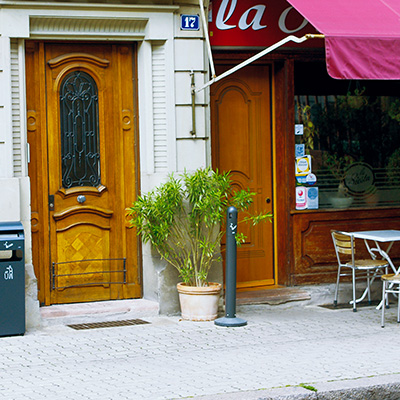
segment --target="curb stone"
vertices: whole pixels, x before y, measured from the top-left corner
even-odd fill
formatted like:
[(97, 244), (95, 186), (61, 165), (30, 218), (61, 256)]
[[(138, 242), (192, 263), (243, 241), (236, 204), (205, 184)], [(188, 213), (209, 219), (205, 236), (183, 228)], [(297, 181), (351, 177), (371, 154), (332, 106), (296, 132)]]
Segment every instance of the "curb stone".
[(324, 383), (313, 383), (309, 385), (316, 389), (316, 392), (300, 387), (285, 387), (273, 389), (250, 391), (246, 391), (207, 396), (192, 397), (193, 400), (400, 400), (400, 375), (391, 375), (342, 381), (335, 381)]

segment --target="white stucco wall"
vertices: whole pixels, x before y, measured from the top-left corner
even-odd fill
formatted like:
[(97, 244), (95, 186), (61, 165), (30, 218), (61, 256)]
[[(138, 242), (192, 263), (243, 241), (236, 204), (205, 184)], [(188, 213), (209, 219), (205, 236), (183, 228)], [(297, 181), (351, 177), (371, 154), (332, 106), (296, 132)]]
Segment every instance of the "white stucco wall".
[[(32, 277), (30, 222), (30, 187), (28, 173), (28, 156), (26, 149), (26, 112), (24, 63), (24, 39), (63, 40), (118, 40), (138, 42), (138, 76), (140, 171), (140, 185), (142, 191), (147, 191), (159, 183), (171, 172), (196, 169), (209, 163), (210, 153), (207, 100), (205, 93), (196, 94), (196, 136), (192, 135), (191, 81), (189, 73), (194, 72), (196, 85), (201, 84), (206, 80), (207, 68), (205, 46), (201, 26), (199, 31), (180, 31), (180, 14), (199, 14), (197, 0), (166, 1), (164, 5), (153, 5), (145, 0), (139, 4), (102, 4), (67, 2), (14, 1), (0, 0), (0, 188), (0, 221), (17, 220), (24, 222), (26, 238), (26, 258), (28, 275)], [(143, 282), (144, 296), (168, 303), (168, 295), (177, 277), (150, 250), (143, 249)], [(10, 95), (12, 88), (10, 45), (11, 41), (18, 46), (19, 78), (16, 103)], [(30, 309), (32, 325), (37, 323), (35, 296), (29, 283), (30, 300), (34, 303)], [(176, 306), (174, 297), (170, 304), (165, 307), (166, 312), (173, 312)], [(98, 25), (92, 28), (84, 21), (91, 21)], [(15, 114), (20, 115), (20, 121), (15, 122)], [(165, 91), (159, 90), (160, 80)], [(21, 166), (16, 169), (17, 161)]]

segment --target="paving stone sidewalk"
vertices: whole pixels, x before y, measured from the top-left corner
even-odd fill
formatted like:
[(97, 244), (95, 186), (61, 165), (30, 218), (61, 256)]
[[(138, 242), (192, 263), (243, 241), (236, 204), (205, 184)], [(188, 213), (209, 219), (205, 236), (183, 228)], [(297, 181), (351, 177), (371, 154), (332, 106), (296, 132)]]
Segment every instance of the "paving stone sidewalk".
[[(355, 387), (353, 382), (362, 382), (361, 386), (400, 384), (400, 347), (398, 343), (400, 336), (400, 325), (396, 323), (396, 307), (388, 309), (385, 329), (380, 327), (380, 312), (373, 307), (360, 308), (357, 314), (348, 309), (331, 310), (313, 305), (306, 306), (294, 303), (280, 306), (255, 305), (237, 307), (237, 314), (248, 321), (248, 326), (236, 328), (219, 327), (210, 322), (197, 323), (182, 321), (177, 317), (143, 317), (149, 324), (120, 327), (75, 330), (65, 325), (51, 325), (21, 336), (0, 338), (0, 399), (15, 400), (63, 399), (68, 400), (88, 399), (139, 400), (178, 399), (196, 397), (207, 399), (232, 399), (307, 398), (320, 398), (312, 389)], [(390, 399), (400, 398), (392, 394), (397, 391), (392, 389)]]

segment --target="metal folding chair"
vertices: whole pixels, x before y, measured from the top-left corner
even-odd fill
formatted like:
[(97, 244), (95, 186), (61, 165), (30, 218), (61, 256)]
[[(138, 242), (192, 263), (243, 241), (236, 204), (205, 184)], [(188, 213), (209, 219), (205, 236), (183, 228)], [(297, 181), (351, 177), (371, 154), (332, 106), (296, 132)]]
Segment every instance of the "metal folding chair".
[[(339, 282), (341, 277), (348, 276), (352, 277), (353, 300), (349, 303), (353, 305), (353, 311), (357, 312), (357, 303), (361, 302), (368, 294), (368, 300), (371, 304), (371, 285), (376, 277), (382, 275), (382, 268), (385, 268), (386, 275), (389, 264), (386, 260), (366, 259), (356, 259), (355, 241), (352, 234), (345, 232), (332, 230), (331, 232), (337, 258), (338, 262), (338, 270), (334, 301), (334, 305), (337, 305)], [(366, 288), (360, 298), (356, 299), (356, 280), (360, 279), (366, 279)], [(351, 269), (351, 272), (342, 272), (343, 268)], [(372, 252), (370, 256), (374, 256)]]
[(400, 275), (392, 274), (381, 275), (381, 279), (383, 283), (382, 294), (382, 308), (381, 325), (383, 329), (385, 322), (385, 309), (389, 306), (388, 295), (389, 293), (396, 294), (398, 299), (397, 298), (398, 303), (397, 312), (397, 322), (400, 322)]

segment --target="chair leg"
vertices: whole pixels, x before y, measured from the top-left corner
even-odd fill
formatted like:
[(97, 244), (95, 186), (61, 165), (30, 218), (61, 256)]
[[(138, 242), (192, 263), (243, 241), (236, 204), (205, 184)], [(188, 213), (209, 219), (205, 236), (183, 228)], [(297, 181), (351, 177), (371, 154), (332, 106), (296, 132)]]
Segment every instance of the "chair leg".
[(386, 299), (386, 291), (385, 293), (386, 286), (385, 281), (383, 281), (382, 292), (382, 307), (381, 322), (381, 326), (383, 329), (384, 325), (385, 317)]
[[(385, 305), (386, 309), (389, 309), (390, 308), (389, 301), (389, 297), (387, 293), (386, 294), (386, 300)], [(387, 288), (387, 287), (386, 285), (385, 288), (385, 292)]]
[(335, 292), (334, 302), (334, 306), (337, 306), (338, 294), (339, 283), (340, 277), (341, 268), (339, 265), (338, 270), (338, 272), (336, 285)]
[(370, 306), (371, 304), (371, 298), (370, 283), (371, 279), (370, 278), (370, 272), (371, 271), (367, 270), (367, 285), (368, 301)]
[(398, 324), (400, 321), (400, 284), (396, 284), (398, 285), (398, 289), (396, 290), (398, 290), (397, 294), (398, 298), (398, 302), (397, 319)]
[(353, 295), (353, 312), (355, 312), (357, 311), (356, 304), (356, 284), (355, 286), (356, 279), (355, 274), (355, 270), (356, 269), (352, 268), (352, 277)]

